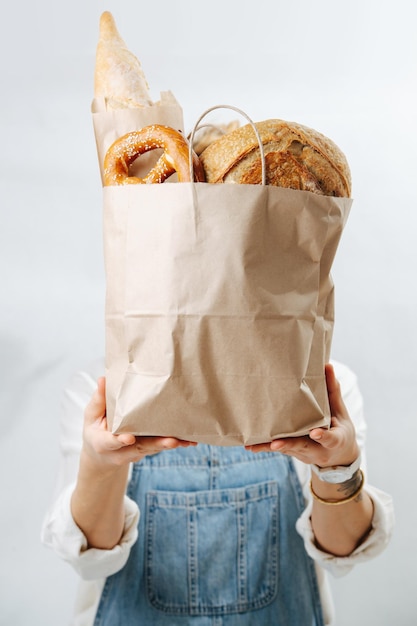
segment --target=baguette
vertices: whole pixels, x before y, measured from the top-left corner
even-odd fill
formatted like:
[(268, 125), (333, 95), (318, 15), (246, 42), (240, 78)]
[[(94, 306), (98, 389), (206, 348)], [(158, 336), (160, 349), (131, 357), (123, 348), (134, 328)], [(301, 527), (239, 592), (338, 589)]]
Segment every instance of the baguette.
[(135, 108), (152, 105), (153, 103), (150, 97), (148, 84), (139, 61), (128, 49), (118, 31), (112, 14), (107, 11), (101, 15), (99, 29), (99, 38), (96, 51), (96, 61), (94, 79), (94, 97), (105, 99), (107, 110), (130, 108)]

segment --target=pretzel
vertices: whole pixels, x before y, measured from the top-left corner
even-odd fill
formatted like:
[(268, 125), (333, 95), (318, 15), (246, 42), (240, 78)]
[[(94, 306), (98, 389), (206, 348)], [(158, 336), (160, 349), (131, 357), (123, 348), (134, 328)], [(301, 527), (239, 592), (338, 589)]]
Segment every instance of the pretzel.
[[(138, 131), (130, 132), (116, 140), (107, 151), (104, 162), (104, 186), (114, 185), (162, 183), (175, 172), (177, 172), (179, 182), (190, 182), (189, 146), (185, 138), (177, 131), (170, 127), (155, 124), (145, 127)], [(164, 152), (160, 157), (155, 165), (144, 178), (129, 175), (129, 168), (140, 155), (160, 147)], [(200, 161), (196, 154), (192, 151), (193, 159), (194, 181), (205, 181), (204, 173)]]

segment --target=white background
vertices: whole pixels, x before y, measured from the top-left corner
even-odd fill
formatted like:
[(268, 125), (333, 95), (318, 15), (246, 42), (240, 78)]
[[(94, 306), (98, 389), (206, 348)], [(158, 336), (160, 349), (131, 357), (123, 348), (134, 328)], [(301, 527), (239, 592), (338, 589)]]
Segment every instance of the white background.
[(172, 90), (183, 107), (187, 131), (204, 109), (224, 102), (242, 108), (256, 121), (273, 117), (297, 121), (330, 136), (346, 153), (352, 169), (354, 205), (332, 270), (336, 286), (336, 321), (333, 356), (356, 370), (365, 399), (368, 424), (369, 480), (394, 495), (397, 521), (393, 542), (384, 554), (334, 583), (338, 626), (412, 626), (417, 615), (417, 532), (415, 471), (417, 347), (416, 330), (416, 138), (416, 77), (417, 43), (413, 1), (358, 0), (224, 1), (135, 2), (128, 0), (75, 0), (65, 3), (53, 0), (7, 4), (0, 21), (0, 115), (1, 280), (0, 335), (1, 435), (0, 624), (6, 626), (66, 626), (70, 613), (77, 579), (68, 566), (39, 544), (39, 535), (43, 514), (51, 499), (58, 461), (58, 432), (60, 393), (72, 371), (103, 352), (103, 311), (104, 285), (101, 236), (101, 191), (90, 112), (99, 17), (104, 10), (110, 10), (127, 45), (139, 57), (156, 101), (161, 90)]

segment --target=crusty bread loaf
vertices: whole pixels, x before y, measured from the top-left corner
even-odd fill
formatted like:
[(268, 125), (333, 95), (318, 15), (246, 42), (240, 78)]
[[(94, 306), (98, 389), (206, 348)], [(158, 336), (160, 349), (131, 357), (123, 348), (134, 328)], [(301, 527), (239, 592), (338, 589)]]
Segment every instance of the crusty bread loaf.
[(193, 149), (197, 155), (201, 154), (212, 142), (239, 127), (239, 121), (234, 120), (226, 124), (206, 124), (199, 126), (198, 133), (193, 143)]
[(139, 60), (130, 52), (118, 31), (111, 13), (106, 11), (101, 15), (99, 30), (99, 39), (96, 52), (96, 62), (94, 80), (94, 94), (96, 98), (103, 97), (106, 101), (107, 109), (133, 108), (152, 105), (152, 101), (149, 94), (149, 88)]
[[(297, 123), (274, 119), (255, 123), (264, 147), (267, 178), (267, 184), (299, 190), (305, 190), (328, 196), (349, 197), (351, 192), (351, 178), (349, 166), (344, 155), (335, 143), (320, 133)], [(259, 184), (261, 180), (261, 161), (258, 141), (251, 125), (247, 124), (227, 134), (213, 142), (201, 153), (200, 158), (205, 171), (206, 181), (210, 183), (228, 182), (246, 184)]]

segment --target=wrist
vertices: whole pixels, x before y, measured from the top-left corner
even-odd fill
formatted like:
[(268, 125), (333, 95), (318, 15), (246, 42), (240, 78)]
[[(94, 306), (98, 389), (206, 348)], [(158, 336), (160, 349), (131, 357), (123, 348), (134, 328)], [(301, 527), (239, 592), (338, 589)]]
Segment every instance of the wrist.
[(82, 451), (77, 481), (71, 497), (71, 513), (74, 521), (84, 534), (87, 540), (88, 547), (93, 547), (107, 550), (113, 548), (118, 542), (122, 536), (125, 516), (124, 503), (129, 465), (113, 466), (97, 463), (95, 459), (90, 457), (86, 451)]
[(313, 473), (310, 483), (310, 491), (315, 501), (325, 505), (340, 505), (353, 501), (357, 502), (362, 499), (362, 491), (365, 481), (364, 472), (359, 468), (350, 479), (338, 484), (334, 483), (324, 482), (319, 479)]
[(319, 466), (311, 463), (312, 474), (318, 477), (322, 482), (333, 484), (339, 484), (350, 480), (357, 473), (361, 466), (361, 455), (358, 449), (358, 450), (349, 457), (354, 459), (349, 463), (337, 464), (326, 466)]
[(102, 482), (112, 480), (118, 476), (123, 476), (128, 474), (129, 464), (120, 464), (109, 461), (105, 455), (101, 455), (93, 450), (94, 451), (90, 451), (84, 446), (81, 451), (79, 470), (79, 474), (86, 476), (87, 479)]

